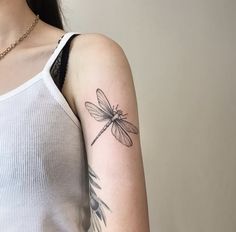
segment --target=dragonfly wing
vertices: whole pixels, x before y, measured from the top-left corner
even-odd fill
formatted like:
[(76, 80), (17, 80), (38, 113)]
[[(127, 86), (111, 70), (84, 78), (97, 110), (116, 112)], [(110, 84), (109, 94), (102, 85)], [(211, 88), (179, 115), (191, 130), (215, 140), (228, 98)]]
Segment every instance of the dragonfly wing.
[(98, 102), (100, 106), (106, 113), (110, 115), (110, 117), (113, 117), (114, 115), (113, 110), (109, 102), (104, 93), (101, 89), (98, 89), (96, 90)]
[(117, 119), (116, 122), (126, 131), (130, 133), (138, 134), (137, 133), (139, 132), (137, 127), (135, 126), (131, 123), (125, 120), (121, 119)]
[(131, 139), (125, 130), (115, 121), (114, 121), (111, 129), (112, 133), (117, 140), (123, 144), (129, 147), (133, 144)]
[(107, 119), (110, 119), (110, 115), (109, 115), (101, 109), (94, 104), (90, 102), (85, 102), (85, 105), (91, 116), (95, 118), (98, 121), (103, 121)]

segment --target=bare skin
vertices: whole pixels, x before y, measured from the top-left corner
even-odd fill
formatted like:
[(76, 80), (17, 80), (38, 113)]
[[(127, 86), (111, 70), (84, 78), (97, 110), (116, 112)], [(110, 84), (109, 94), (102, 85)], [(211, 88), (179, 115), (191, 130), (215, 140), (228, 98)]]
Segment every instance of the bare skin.
[[(149, 223), (146, 190), (139, 131), (139, 119), (134, 85), (130, 66), (123, 50), (115, 41), (104, 35), (97, 33), (88, 33), (76, 37), (71, 44), (71, 50), (68, 62), (68, 70), (62, 91), (72, 110), (80, 119), (82, 125), (87, 156), (90, 169), (91, 204), (92, 216), (92, 232), (134, 232), (150, 232)], [(58, 40), (66, 32), (40, 21), (28, 38), (21, 43), (0, 62), (0, 96), (22, 84), (41, 71), (57, 44)], [(18, 38), (28, 27), (33, 21), (35, 16), (28, 7), (25, 0), (0, 0), (0, 51), (2, 51)], [(108, 127), (96, 142), (92, 142), (104, 126), (106, 121), (105, 111), (111, 121), (111, 128), (119, 119), (128, 120), (122, 130), (122, 122), (111, 130)], [(93, 102), (104, 112), (100, 111), (100, 115), (96, 115), (91, 107), (95, 107)], [(103, 104), (98, 101), (107, 98), (110, 103)]]
[[(56, 46), (59, 38), (66, 32), (62, 30), (45, 23), (40, 19), (39, 22), (29, 36), (19, 44), (8, 54), (1, 60), (0, 65), (1, 74), (0, 83), (0, 96), (15, 88), (31, 78), (42, 70), (52, 52)], [(27, 5), (25, 0), (12, 0), (10, 1), (0, 0), (0, 51), (4, 50), (25, 32), (34, 20), (35, 15)], [(70, 92), (71, 93), (68, 83), (69, 78), (66, 78), (65, 84), (63, 87), (63, 92), (73, 108)]]

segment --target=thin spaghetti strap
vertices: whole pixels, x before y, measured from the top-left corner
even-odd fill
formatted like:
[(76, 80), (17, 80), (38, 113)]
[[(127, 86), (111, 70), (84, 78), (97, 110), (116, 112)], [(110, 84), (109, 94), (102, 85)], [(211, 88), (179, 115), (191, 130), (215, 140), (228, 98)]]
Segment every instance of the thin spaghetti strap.
[(59, 54), (54, 62), (51, 67), (50, 70), (51, 77), (52, 77), (59, 90), (62, 91), (62, 90), (66, 75), (68, 63), (70, 49), (70, 45), (73, 39), (74, 38), (81, 34), (73, 34), (67, 41), (61, 52)]
[(70, 49), (70, 45), (73, 39), (77, 36), (82, 35), (80, 34), (75, 34), (70, 37), (70, 38), (66, 43), (66, 44), (63, 49), (62, 54), (60, 67), (59, 78), (59, 88), (61, 91), (64, 83), (67, 70), (68, 64), (69, 55)]
[(66, 32), (59, 40), (57, 46), (54, 50), (52, 54), (48, 60), (46, 64), (43, 69), (43, 72), (49, 72), (52, 65), (63, 48), (66, 44), (66, 43), (70, 38), (71, 36), (75, 34), (80, 34), (77, 32)]

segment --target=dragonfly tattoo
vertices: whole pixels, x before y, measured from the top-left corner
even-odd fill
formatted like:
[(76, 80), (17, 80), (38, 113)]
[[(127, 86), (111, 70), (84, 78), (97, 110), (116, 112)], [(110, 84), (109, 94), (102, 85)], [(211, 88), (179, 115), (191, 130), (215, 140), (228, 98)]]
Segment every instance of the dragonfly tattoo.
[(91, 147), (95, 142), (110, 125), (112, 125), (111, 127), (111, 131), (113, 135), (119, 142), (128, 147), (132, 146), (133, 144), (132, 140), (128, 134), (128, 132), (131, 133), (138, 134), (138, 128), (136, 127), (131, 123), (125, 120), (127, 114), (123, 114), (122, 110), (118, 109), (118, 103), (116, 107), (117, 108), (111, 107), (111, 106), (107, 98), (102, 90), (98, 88), (96, 91), (97, 98), (100, 108), (94, 104), (90, 102), (85, 102), (85, 105), (91, 116), (98, 121), (107, 121), (107, 122), (102, 129), (95, 138), (91, 144)]

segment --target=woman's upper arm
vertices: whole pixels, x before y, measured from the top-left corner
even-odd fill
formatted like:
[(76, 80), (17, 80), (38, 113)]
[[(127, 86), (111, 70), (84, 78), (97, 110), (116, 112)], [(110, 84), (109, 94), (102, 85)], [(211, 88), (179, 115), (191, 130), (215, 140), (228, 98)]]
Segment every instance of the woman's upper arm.
[(84, 136), (89, 168), (90, 182), (91, 214), (91, 225), (98, 228), (93, 231), (126, 232), (149, 232), (149, 226), (147, 200), (139, 131), (139, 124), (136, 97), (131, 70), (127, 59), (121, 47), (113, 40), (101, 34), (84, 34), (79, 37), (74, 44), (72, 63), (73, 75), (73, 96), (77, 113), (81, 121)]

